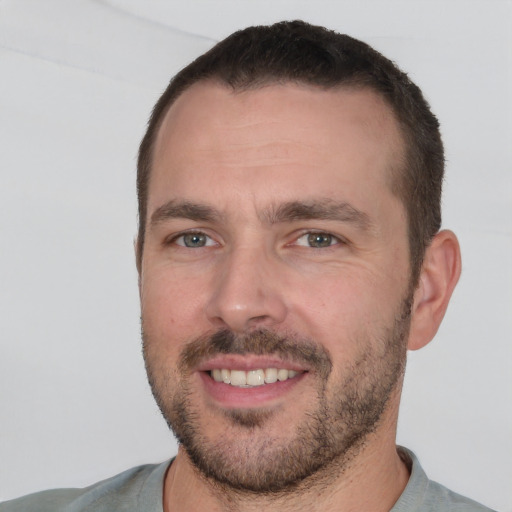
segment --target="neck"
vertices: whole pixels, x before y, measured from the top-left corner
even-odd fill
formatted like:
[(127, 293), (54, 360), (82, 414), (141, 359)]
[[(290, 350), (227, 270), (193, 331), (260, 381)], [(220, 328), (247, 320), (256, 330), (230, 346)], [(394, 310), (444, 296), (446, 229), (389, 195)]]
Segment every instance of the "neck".
[(395, 425), (386, 426), (385, 421), (377, 431), (366, 438), (363, 446), (359, 446), (354, 452), (349, 462), (345, 462), (342, 468), (336, 460), (316, 475), (296, 486), (292, 491), (280, 493), (266, 494), (247, 493), (219, 486), (202, 475), (193, 465), (182, 447), (167, 474), (164, 487), (164, 512), (179, 512), (204, 508), (213, 512), (219, 511), (260, 512), (260, 510), (284, 512), (290, 510), (329, 511), (388, 512), (398, 499), (406, 485), (409, 477), (409, 472), (397, 452), (395, 444)]

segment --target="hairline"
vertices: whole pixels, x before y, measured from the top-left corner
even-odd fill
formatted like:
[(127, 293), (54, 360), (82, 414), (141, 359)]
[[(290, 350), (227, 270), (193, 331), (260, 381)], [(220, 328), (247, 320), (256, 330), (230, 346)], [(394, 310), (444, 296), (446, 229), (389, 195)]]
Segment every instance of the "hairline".
[(389, 176), (389, 190), (403, 205), (406, 217), (411, 270), (413, 261), (411, 235), (410, 215), (403, 191), (406, 174), (406, 167), (410, 158), (411, 141), (408, 140), (407, 131), (404, 127), (392, 104), (381, 91), (371, 84), (355, 79), (348, 79), (340, 83), (325, 85), (318, 84), (305, 80), (296, 80), (268, 75), (241, 85), (233, 85), (217, 75), (213, 75), (192, 80), (170, 97), (152, 128), (148, 154), (149, 158), (144, 168), (145, 180), (143, 223), (139, 222), (136, 257), (138, 268), (142, 263), (145, 237), (148, 218), (148, 206), (149, 186), (152, 173), (154, 157), (158, 138), (166, 118), (171, 108), (182, 95), (198, 84), (207, 84), (218, 85), (230, 90), (235, 94), (250, 91), (256, 91), (268, 87), (278, 85), (293, 85), (308, 89), (324, 91), (343, 91), (347, 90), (360, 91), (370, 91), (383, 101), (396, 124), (401, 143), (393, 163), (387, 171)]

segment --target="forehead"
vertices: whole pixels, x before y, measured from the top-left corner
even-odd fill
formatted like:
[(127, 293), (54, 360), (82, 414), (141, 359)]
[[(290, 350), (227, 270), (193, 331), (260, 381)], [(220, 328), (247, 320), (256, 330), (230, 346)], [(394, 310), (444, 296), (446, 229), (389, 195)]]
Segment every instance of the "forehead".
[(296, 183), (303, 183), (305, 195), (312, 186), (318, 188), (318, 195), (327, 195), (335, 184), (342, 187), (354, 182), (373, 184), (391, 190), (392, 172), (398, 168), (402, 159), (403, 145), (397, 122), (390, 108), (379, 95), (368, 89), (351, 89), (345, 88), (325, 90), (315, 87), (291, 84), (266, 86), (252, 90), (236, 91), (213, 82), (198, 82), (184, 92), (169, 109), (160, 128), (155, 142), (152, 174), (149, 186), (149, 206), (158, 206), (158, 202), (166, 199), (163, 195), (175, 192), (207, 194), (229, 184), (231, 190), (250, 189), (256, 194), (264, 183), (266, 190), (277, 189), (286, 195), (285, 189), (290, 189), (290, 195), (296, 194)]

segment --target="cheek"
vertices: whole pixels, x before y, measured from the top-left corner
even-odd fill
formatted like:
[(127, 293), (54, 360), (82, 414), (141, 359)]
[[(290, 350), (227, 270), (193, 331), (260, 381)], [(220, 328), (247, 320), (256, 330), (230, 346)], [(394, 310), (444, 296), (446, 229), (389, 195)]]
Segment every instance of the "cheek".
[(171, 272), (154, 273), (146, 273), (141, 281), (141, 308), (142, 324), (146, 341), (148, 345), (148, 350), (152, 353), (158, 352), (158, 356), (167, 359), (177, 360), (185, 343), (198, 336), (204, 334), (204, 326), (200, 321), (201, 316), (200, 312), (204, 310), (202, 299), (201, 282), (196, 279), (181, 280)]
[(358, 354), (379, 342), (383, 332), (393, 325), (397, 308), (402, 298), (402, 287), (379, 274), (359, 271), (337, 275), (325, 276), (296, 284), (291, 307), (290, 327), (310, 337), (327, 348), (333, 357), (339, 360), (354, 360)]
[(323, 276), (317, 275), (310, 279), (304, 278), (296, 279), (294, 285), (289, 287), (290, 292), (293, 293), (293, 302), (296, 308), (306, 315), (317, 320), (327, 327), (331, 324), (340, 324), (349, 325), (358, 319), (368, 320), (373, 319), (377, 321), (386, 317), (399, 297), (398, 290), (399, 286), (393, 284), (383, 277), (374, 273), (358, 269), (354, 271), (348, 270), (338, 274), (332, 274)]
[(201, 308), (205, 294), (206, 286), (205, 275), (183, 275), (179, 270), (162, 267), (154, 269), (150, 272), (145, 272), (141, 281), (141, 306), (143, 315), (151, 316), (156, 321), (161, 321), (169, 325), (178, 325), (197, 314), (197, 310)]

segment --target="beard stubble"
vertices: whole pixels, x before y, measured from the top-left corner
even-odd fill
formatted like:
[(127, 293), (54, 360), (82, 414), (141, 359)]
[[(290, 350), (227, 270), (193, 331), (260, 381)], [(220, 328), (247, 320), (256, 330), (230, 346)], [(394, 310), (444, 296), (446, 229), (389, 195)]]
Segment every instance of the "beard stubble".
[[(407, 340), (410, 324), (412, 292), (402, 302), (391, 326), (386, 328), (370, 342), (361, 339), (362, 350), (356, 359), (344, 368), (340, 379), (328, 385), (333, 372), (332, 360), (328, 351), (313, 340), (292, 336), (280, 336), (269, 330), (258, 330), (241, 336), (225, 330), (190, 341), (182, 350), (174, 376), (155, 365), (151, 352), (151, 341), (143, 330), (143, 351), (151, 389), (163, 415), (181, 445), (200, 474), (218, 487), (236, 491), (263, 494), (287, 493), (314, 476), (333, 474), (333, 467), (339, 472), (344, 470), (362, 447), (366, 438), (375, 430), (392, 394), (400, 383), (405, 369)], [(197, 403), (189, 386), (191, 371), (202, 361), (220, 354), (248, 354), (277, 356), (284, 360), (306, 365), (315, 378), (315, 404), (304, 413), (302, 422), (294, 426), (294, 435), (284, 440), (268, 434), (265, 428), (279, 413), (279, 409), (247, 409), (219, 410), (226, 423), (226, 435), (216, 439), (209, 439), (203, 425), (205, 412)]]

